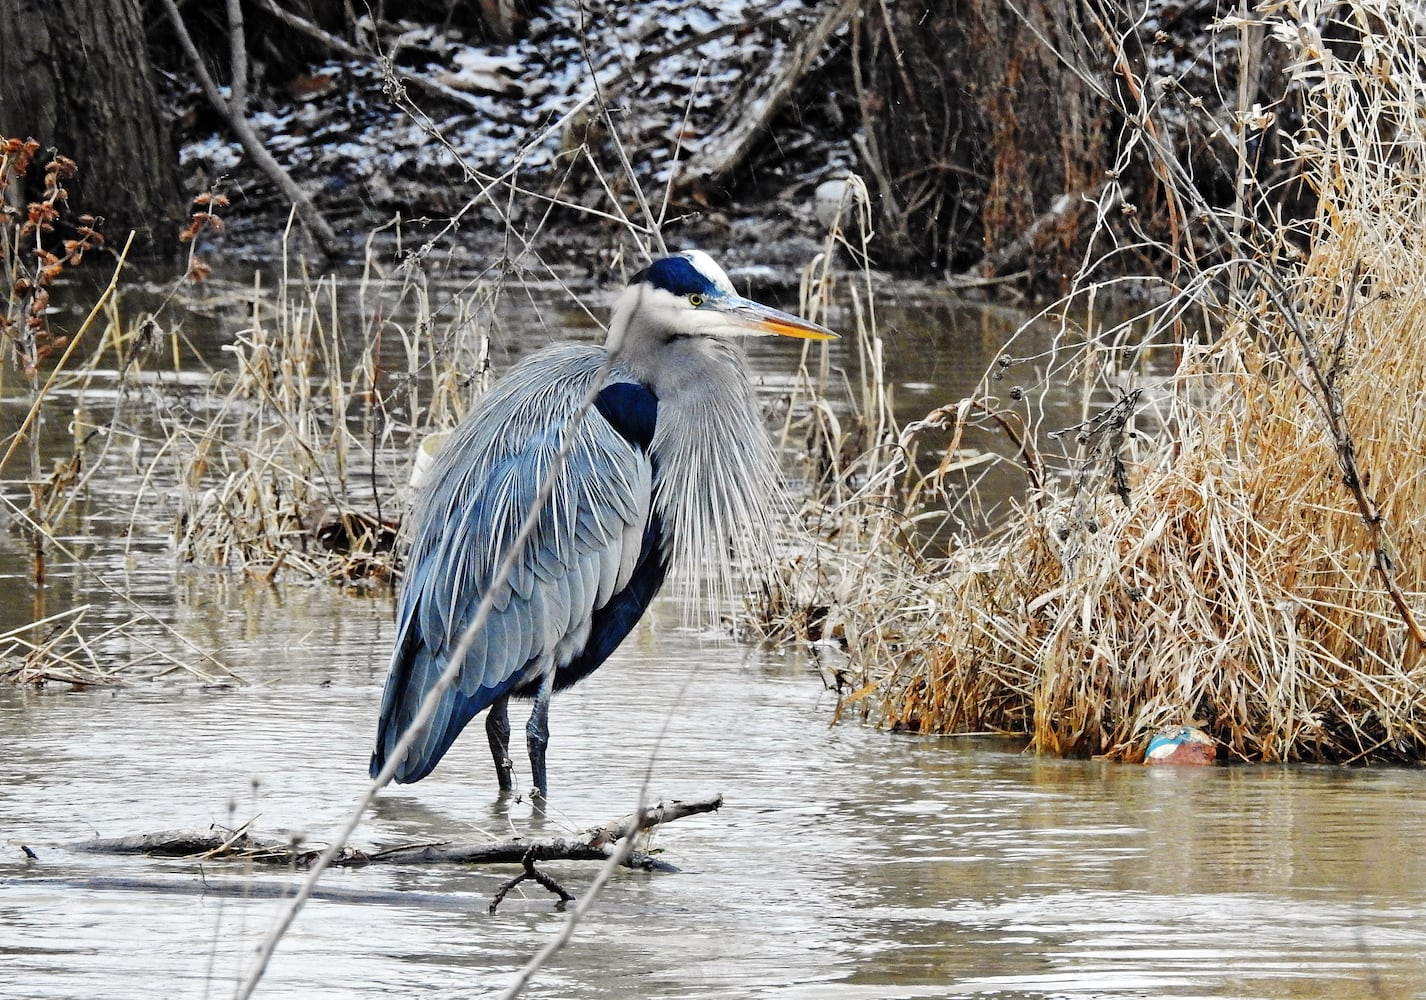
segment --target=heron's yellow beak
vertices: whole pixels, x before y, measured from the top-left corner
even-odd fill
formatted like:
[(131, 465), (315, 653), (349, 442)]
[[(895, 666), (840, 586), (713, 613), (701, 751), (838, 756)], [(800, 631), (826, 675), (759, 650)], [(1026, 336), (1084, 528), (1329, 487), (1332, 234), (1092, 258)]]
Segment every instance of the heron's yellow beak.
[(727, 302), (723, 308), (736, 323), (754, 334), (787, 336), (801, 339), (825, 341), (840, 338), (833, 331), (784, 311), (747, 299), (737, 298)]

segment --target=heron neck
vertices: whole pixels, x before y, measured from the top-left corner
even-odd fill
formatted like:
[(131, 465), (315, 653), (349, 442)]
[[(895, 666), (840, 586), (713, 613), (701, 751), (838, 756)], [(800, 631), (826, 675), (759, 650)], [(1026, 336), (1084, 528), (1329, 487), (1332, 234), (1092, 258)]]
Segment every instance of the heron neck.
[(786, 506), (781, 494), (776, 458), (737, 348), (732, 344), (699, 337), (674, 341), (674, 345), (698, 345), (679, 350), (676, 361), (662, 366), (650, 388), (658, 398), (658, 414), (651, 452), (655, 463), (654, 506), (664, 526), (664, 541), (676, 584), (693, 616), (704, 619), (711, 611), (732, 607), (746, 585), (747, 573), (771, 565), (775, 526)]

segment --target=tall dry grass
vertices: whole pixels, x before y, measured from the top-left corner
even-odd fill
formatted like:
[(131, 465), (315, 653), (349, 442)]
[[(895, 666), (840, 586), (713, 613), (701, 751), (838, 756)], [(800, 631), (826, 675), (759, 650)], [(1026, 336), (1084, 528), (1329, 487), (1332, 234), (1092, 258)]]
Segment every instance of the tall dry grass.
[[(39, 202), (26, 214), (0, 216), (0, 256), (12, 290), (0, 337), (32, 397), (27, 417), (1, 447), (0, 468), (28, 451), (31, 470), (24, 481), (31, 504), (0, 495), (12, 525), (33, 540), (36, 622), (0, 636), (0, 682), (109, 684), (186, 670), (205, 682), (233, 675), (110, 579), (114, 565), (132, 564), (131, 544), (168, 528), (178, 562), (222, 567), (265, 582), (288, 577), (324, 579), (346, 586), (381, 589), (399, 573), (398, 530), (419, 445), (430, 433), (453, 426), (486, 373), (486, 309), (479, 281), (437, 305), (423, 268), (382, 268), (373, 249), (361, 281), (339, 285), (333, 277), (312, 278), (299, 263), (284, 259), (275, 283), (259, 272), (247, 292), (206, 291), (211, 269), (193, 252), (184, 278), (168, 289), (153, 313), (131, 314), (117, 290), (126, 260), (121, 253), (113, 278), (77, 331), (67, 337), (48, 328), (48, 287), (88, 248), (69, 240), (70, 258), (54, 260), (44, 278), (19, 268), (16, 237), (33, 239), (48, 214)], [(57, 554), (134, 613), (122, 623), (97, 623), (84, 607), (48, 613), (44, 567)], [(86, 519), (100, 496), (104, 507), (130, 513), (111, 555), (89, 566), (65, 539), (89, 532)], [(233, 314), (238, 300), (247, 305), (246, 322), (234, 322), (220, 358), (204, 357), (189, 338), (191, 319), (201, 313)], [(59, 421), (70, 430), (48, 475), (40, 463), (40, 429)], [(186, 239), (218, 226), (219, 198), (200, 197)], [(0, 139), (0, 180), (5, 174), (10, 145)], [(98, 343), (84, 332), (98, 326)]]
[[(1150, 735), (1167, 724), (1195, 721), (1237, 758), (1255, 760), (1416, 761), (1426, 753), (1426, 674), (1419, 620), (1426, 616), (1426, 406), (1426, 228), (1426, 44), (1409, 11), (1353, 4), (1278, 4), (1264, 18), (1266, 33), (1296, 51), (1279, 109), (1248, 109), (1222, 130), (1230, 149), (1270, 122), (1287, 131), (1297, 158), (1291, 182), (1309, 184), (1317, 209), (1306, 221), (1281, 218), (1272, 190), (1249, 190), (1240, 216), (1214, 212), (1149, 131), (1138, 135), (1183, 211), (1183, 244), (1165, 248), (1177, 265), (1170, 295), (1125, 323), (1107, 319), (1091, 259), (1071, 296), (1049, 312), (1064, 316), (1058, 349), (1029, 363), (1012, 346), (975, 395), (902, 430), (851, 498), (837, 497), (820, 512), (822, 543), (787, 580), (781, 602), (802, 633), (844, 642), (843, 704), (888, 726), (933, 733), (996, 732), (1024, 735), (1037, 752), (1139, 758)], [(942, 485), (962, 428), (989, 415), (1000, 423), (1029, 483), (1024, 501), (999, 533), (937, 553), (917, 536), (913, 519), (952, 500)], [(1048, 426), (1043, 393), (1018, 400), (995, 375), (1022, 365), (1080, 393), (1084, 422), (1071, 428)], [(940, 463), (914, 451), (930, 429), (951, 440)], [(1173, 359), (1168, 373), (1156, 374), (1149, 357)], [(1300, 118), (1271, 122), (1292, 106)]]
[[(486, 340), (472, 316), (472, 302), (460, 297), (438, 314), (423, 271), (387, 282), (368, 271), (353, 291), (359, 303), (340, 302), (344, 289), (331, 277), (314, 278), (285, 261), (274, 288), (265, 288), (260, 273), (250, 294), (251, 314), (226, 347), (234, 364), (215, 373), (202, 404), (164, 414), (164, 443), (155, 455), (147, 479), (178, 486), (174, 544), (180, 561), (229, 568), (263, 580), (292, 575), (354, 586), (389, 586), (399, 574), (398, 533), (417, 453), (424, 438), (454, 425), (487, 372)], [(364, 329), (350, 331), (354, 318)]]

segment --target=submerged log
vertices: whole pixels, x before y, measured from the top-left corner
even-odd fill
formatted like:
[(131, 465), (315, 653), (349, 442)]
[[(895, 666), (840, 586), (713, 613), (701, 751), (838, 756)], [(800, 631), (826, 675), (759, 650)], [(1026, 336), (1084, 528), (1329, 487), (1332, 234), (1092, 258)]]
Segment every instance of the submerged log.
[[(443, 841), (364, 849), (346, 846), (332, 863), (336, 867), (357, 867), (375, 864), (522, 864), (553, 860), (606, 861), (615, 851), (618, 840), (685, 817), (718, 810), (722, 803), (721, 794), (690, 800), (671, 799), (570, 836), (534, 839), (519, 837), (479, 844)], [(173, 830), (111, 838), (98, 838), (72, 845), (76, 849), (93, 853), (120, 854), (201, 860), (238, 860), (277, 866), (304, 867), (313, 863), (322, 851), (294, 841), (265, 840), (252, 835), (245, 826), (235, 830), (213, 827), (206, 830)], [(677, 871), (677, 867), (637, 849), (623, 863), (625, 867), (651, 871)]]

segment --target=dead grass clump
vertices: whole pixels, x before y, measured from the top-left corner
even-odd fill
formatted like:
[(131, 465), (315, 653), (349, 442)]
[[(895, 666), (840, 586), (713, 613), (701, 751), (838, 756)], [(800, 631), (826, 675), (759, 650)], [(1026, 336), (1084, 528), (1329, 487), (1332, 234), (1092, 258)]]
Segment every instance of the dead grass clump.
[[(177, 463), (178, 511), (174, 542), (181, 561), (232, 568), (263, 580), (282, 573), (358, 586), (389, 586), (399, 572), (397, 540), (402, 501), (419, 440), (425, 430), (453, 423), (460, 410), (452, 404), (458, 358), (438, 331), (421, 295), (413, 328), (403, 328), (389, 318), (372, 322), (380, 328), (348, 359), (334, 281), (308, 283), (286, 278), (276, 290), (253, 289), (251, 321), (228, 345), (237, 367), (215, 376), (204, 405), (167, 421), (168, 440), (155, 463)], [(430, 402), (421, 397), (426, 384), (433, 386)]]
[(293, 301), (283, 288), (271, 310), (258, 283), (250, 326), (236, 335), (229, 349), (236, 359), (236, 372), (216, 379), (214, 395), (221, 399), (212, 419), (173, 429), (173, 452), (181, 457), (176, 547), (180, 560), (237, 568), (269, 580), (284, 568), (306, 577), (382, 581), (390, 579), (395, 526), (371, 511), (380, 509), (376, 488), (367, 490), (365, 511), (351, 501), (352, 436), (345, 419), (350, 401), (341, 370), (341, 334), (334, 317), (328, 322), (321, 305), (332, 290), (321, 283), (309, 296)]
[[(1426, 611), (1426, 422), (1420, 396), (1426, 380), (1426, 184), (1426, 133), (1418, 109), (1426, 84), (1426, 43), (1406, 19), (1387, 24), (1362, 5), (1339, 8), (1284, 6), (1263, 27), (1297, 52), (1288, 87), (1303, 122), (1288, 138), (1318, 205), (1310, 221), (1274, 220), (1268, 191), (1254, 205), (1254, 220), (1213, 215), (1171, 161), (1161, 164), (1186, 217), (1229, 250), (1206, 266), (1175, 246), (1183, 270), (1169, 297), (1137, 318), (1134, 339), (1094, 307), (1101, 288), (1085, 277), (1063, 313), (1085, 317), (1082, 331), (1065, 319), (1055, 352), (1035, 360), (1050, 379), (1082, 386), (1085, 422), (1074, 428), (1045, 427), (1042, 400), (1017, 401), (988, 375), (976, 397), (953, 409), (952, 427), (985, 413), (1018, 414), (1030, 430), (1024, 455), (1032, 488), (1014, 518), (995, 535), (932, 558), (923, 542), (892, 546), (887, 561), (854, 558), (845, 537), (895, 539), (936, 489), (912, 455), (918, 428), (902, 433), (888, 463), (844, 504), (813, 571), (821, 632), (842, 637), (851, 656), (844, 700), (887, 725), (925, 732), (993, 731), (1025, 735), (1039, 752), (1139, 758), (1156, 729), (1189, 720), (1203, 726), (1240, 759), (1416, 762), (1426, 756), (1426, 639), (1419, 624)], [(1168, 345), (1177, 360), (1160, 375), (1145, 362), (1153, 345)], [(1372, 43), (1326, 46), (1319, 28)]]
[(198, 654), (192, 659), (180, 659), (146, 637), (153, 631), (151, 617), (143, 613), (107, 626), (92, 627), (85, 621), (91, 606), (82, 605), (0, 634), (0, 683), (39, 687), (52, 683), (80, 686), (110, 686), (133, 680), (149, 680), (177, 673), (186, 673), (205, 683), (222, 683), (238, 679), (220, 663), (194, 649), (189, 651)]

